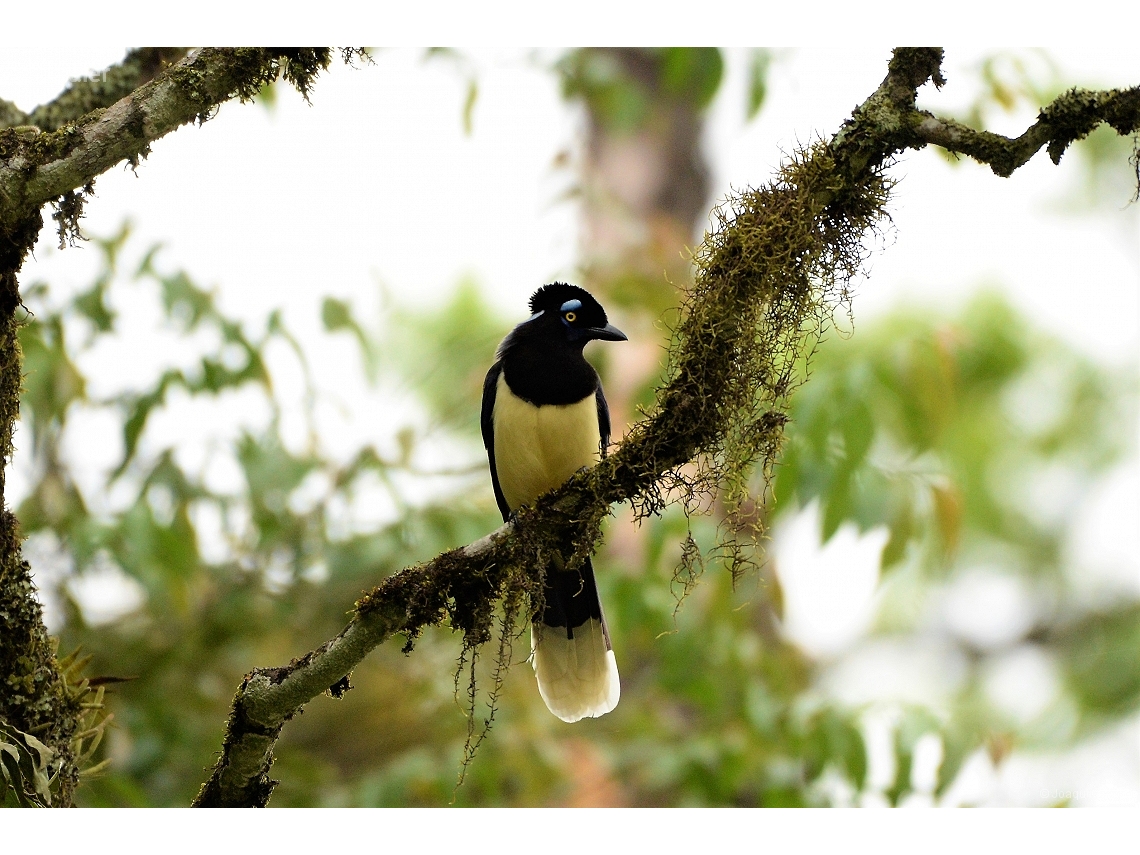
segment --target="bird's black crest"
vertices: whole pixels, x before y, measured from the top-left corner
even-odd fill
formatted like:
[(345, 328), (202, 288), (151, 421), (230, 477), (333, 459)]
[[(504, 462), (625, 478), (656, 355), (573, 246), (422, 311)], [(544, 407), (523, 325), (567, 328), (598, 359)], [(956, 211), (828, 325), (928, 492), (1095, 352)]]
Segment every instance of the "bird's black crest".
[(586, 306), (593, 308), (604, 318), (605, 314), (597, 300), (587, 291), (580, 287), (560, 282), (556, 282), (544, 285), (534, 292), (529, 301), (530, 312), (535, 313), (545, 310), (552, 310), (557, 311), (567, 300), (578, 299)]

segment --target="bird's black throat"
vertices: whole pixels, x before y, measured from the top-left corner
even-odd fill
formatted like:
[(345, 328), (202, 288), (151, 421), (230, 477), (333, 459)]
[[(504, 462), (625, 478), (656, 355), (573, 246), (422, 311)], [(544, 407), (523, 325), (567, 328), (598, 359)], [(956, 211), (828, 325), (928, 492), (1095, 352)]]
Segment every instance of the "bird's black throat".
[(505, 380), (512, 393), (536, 406), (573, 404), (596, 393), (599, 381), (596, 371), (586, 360), (583, 354), (584, 341), (568, 342), (558, 329), (551, 335), (521, 333), (518, 327), (504, 342), (499, 352)]

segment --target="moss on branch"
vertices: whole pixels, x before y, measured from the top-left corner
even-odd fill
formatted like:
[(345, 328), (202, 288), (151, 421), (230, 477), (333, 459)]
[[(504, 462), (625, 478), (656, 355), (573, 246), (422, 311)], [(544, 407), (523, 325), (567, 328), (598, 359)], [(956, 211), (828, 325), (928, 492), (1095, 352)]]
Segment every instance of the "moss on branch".
[(141, 85), (153, 79), (160, 71), (183, 58), (187, 52), (186, 48), (168, 47), (146, 47), (129, 50), (123, 61), (91, 77), (73, 80), (63, 92), (50, 102), (39, 106), (25, 114), (9, 102), (0, 101), (0, 128), (19, 126), (33, 126), (48, 133), (57, 130), (67, 123), (76, 121), (95, 109), (108, 107), (130, 94)]
[[(678, 499), (693, 508), (716, 493), (731, 517), (723, 533), (734, 570), (749, 562), (749, 544), (736, 541), (780, 448), (797, 361), (804, 359), (865, 261), (865, 240), (883, 217), (891, 182), (883, 172), (897, 152), (933, 143), (975, 157), (1007, 175), (1044, 146), (1056, 162), (1069, 144), (1105, 121), (1121, 133), (1134, 133), (1140, 123), (1137, 89), (1092, 94), (1074, 89), (1043, 110), (1036, 124), (1016, 140), (972, 130), (915, 109), (916, 90), (928, 81), (942, 85), (940, 48), (896, 49), (884, 80), (831, 140), (795, 154), (768, 186), (735, 195), (715, 212), (714, 225), (695, 257), (695, 284), (681, 309), (669, 361), (669, 381), (658, 391), (656, 407), (608, 458), (518, 514), (516, 520), (477, 542), (391, 576), (358, 602), (352, 621), (337, 637), (286, 667), (256, 669), (245, 677), (234, 699), (221, 754), (195, 806), (265, 806), (275, 785), (269, 776), (275, 743), (284, 725), (311, 699), (333, 687), (342, 695), (346, 677), (372, 648), (401, 632), (410, 647), (425, 627), (446, 623), (463, 632), (465, 653), (492, 639), (498, 624), (501, 641), (541, 595), (541, 570), (553, 555), (569, 555), (570, 567), (592, 551), (611, 503), (629, 501), (645, 516)], [(34, 128), (7, 128), (0, 135), (0, 305), (9, 319), (19, 300), (14, 274), (40, 228), (39, 209), (46, 202), (62, 198), (61, 227), (82, 213), (77, 192), (114, 164), (146, 157), (151, 142), (187, 122), (205, 120), (219, 104), (233, 97), (247, 99), (281, 75), (307, 97), (314, 77), (331, 61), (327, 49), (212, 49), (195, 52), (119, 100), (46, 133)], [(19, 374), (19, 353), (6, 346), (5, 357)], [(10, 437), (11, 414), (5, 411), (0, 438)], [(3, 554), (6, 571), (18, 549)], [(495, 624), (500, 603), (507, 617)]]
[[(353, 622), (331, 644), (333, 650), (359, 652), (348, 671), (375, 645), (398, 632), (411, 644), (424, 627), (446, 623), (463, 632), (465, 654), (493, 637), (497, 604), (505, 602), (508, 615), (541, 596), (541, 570), (554, 554), (567, 555), (569, 567), (592, 551), (611, 503), (630, 500), (644, 516), (662, 508), (670, 492), (690, 500), (716, 492), (732, 512), (747, 500), (749, 475), (755, 467), (766, 474), (778, 453), (795, 361), (861, 266), (863, 237), (882, 215), (888, 189), (877, 163), (869, 164), (854, 181), (839, 174), (835, 153), (822, 143), (790, 162), (770, 186), (742, 194), (717, 211), (717, 223), (696, 258), (696, 285), (683, 304), (670, 359), (672, 377), (658, 393), (655, 414), (637, 425), (612, 455), (542, 498), (486, 539), (395, 574), (359, 601)], [(327, 669), (329, 645), (282, 669), (262, 669), (249, 675), (236, 695), (221, 757), (195, 802), (196, 806), (265, 804), (274, 787), (269, 775), (277, 732), (304, 704), (346, 674)], [(513, 630), (513, 618), (500, 623), (502, 640)], [(300, 680), (308, 684), (305, 692), (295, 691)], [(319, 680), (307, 673), (320, 667)], [(682, 468), (696, 459), (695, 471)]]
[(1006, 178), (1027, 162), (1044, 146), (1053, 164), (1058, 164), (1063, 154), (1071, 144), (1085, 137), (1100, 124), (1107, 124), (1123, 136), (1140, 132), (1140, 86), (1128, 89), (1095, 92), (1075, 88), (1061, 95), (1040, 112), (1036, 122), (1016, 139), (970, 128), (954, 120), (940, 118), (924, 111), (911, 110), (906, 117), (914, 139), (909, 147), (918, 148), (928, 143), (938, 145), (949, 151), (966, 155), (981, 163), (989, 165), (995, 174)]
[(122, 161), (136, 164), (149, 154), (151, 143), (188, 122), (206, 120), (219, 105), (231, 99), (249, 100), (264, 86), (282, 77), (307, 98), (317, 75), (331, 63), (332, 53), (328, 48), (210, 48), (198, 50), (105, 108), (101, 106), (51, 131), (42, 132), (33, 126), (0, 130), (0, 229), (10, 229), (48, 202), (86, 186), (98, 176)]
[[(72, 748), (72, 739), (81, 720), (80, 702), (68, 690), (67, 682), (56, 666), (55, 645), (43, 626), (41, 606), (34, 595), (35, 588), (28, 563), (22, 559), (19, 548), (19, 525), (12, 513), (4, 508), (0, 510), (0, 662), (0, 720), (19, 731), (33, 735), (53, 751), (51, 771), (55, 777), (56, 803), (69, 805), (80, 774)], [(4, 801), (4, 781), (0, 777), (0, 804)]]

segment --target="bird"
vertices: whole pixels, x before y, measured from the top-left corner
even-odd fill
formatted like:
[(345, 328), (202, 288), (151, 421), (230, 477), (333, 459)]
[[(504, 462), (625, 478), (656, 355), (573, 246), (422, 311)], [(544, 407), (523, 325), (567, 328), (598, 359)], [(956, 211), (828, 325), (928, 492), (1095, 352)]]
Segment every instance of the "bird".
[[(598, 374), (582, 354), (589, 341), (626, 341), (627, 336), (610, 323), (600, 303), (586, 289), (560, 281), (538, 287), (529, 300), (530, 318), (518, 324), (502, 341), (484, 381), (481, 414), (481, 430), (497, 504), (505, 522), (519, 509), (605, 456), (611, 431), (609, 411)], [(556, 554), (545, 575), (543, 608), (531, 617), (531, 660), (542, 699), (551, 712), (567, 723), (613, 711), (621, 694), (616, 661), (589, 556), (577, 570), (567, 570), (564, 559)]]

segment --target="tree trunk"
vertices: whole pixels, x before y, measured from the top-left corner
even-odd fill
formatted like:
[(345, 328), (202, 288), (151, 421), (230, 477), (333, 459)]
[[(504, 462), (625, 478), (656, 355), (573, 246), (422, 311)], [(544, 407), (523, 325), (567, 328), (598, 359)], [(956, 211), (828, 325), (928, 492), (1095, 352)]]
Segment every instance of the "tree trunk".
[(7, 505), (6, 472), (13, 453), (13, 432), (19, 412), (22, 377), (22, 354), (18, 340), (21, 306), (17, 274), (41, 227), (42, 219), (37, 212), (0, 233), (0, 720), (16, 731), (33, 736), (54, 752), (51, 769), (57, 779), (52, 804), (70, 807), (78, 776), (77, 761), (70, 747), (80, 720), (79, 700), (69, 692), (66, 680), (57, 667), (55, 641), (48, 636), (28, 563), (22, 557), (19, 523)]

